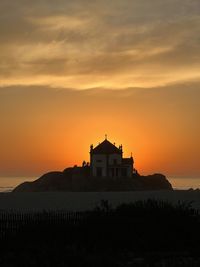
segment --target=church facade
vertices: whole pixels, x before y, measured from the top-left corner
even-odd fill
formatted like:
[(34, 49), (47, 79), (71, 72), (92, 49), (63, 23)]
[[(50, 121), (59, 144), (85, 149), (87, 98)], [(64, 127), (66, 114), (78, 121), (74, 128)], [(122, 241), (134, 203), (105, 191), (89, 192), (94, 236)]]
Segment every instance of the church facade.
[(90, 151), (90, 161), (91, 175), (95, 177), (109, 177), (113, 178), (122, 177), (132, 177), (133, 171), (133, 163), (134, 165), (133, 157), (127, 158), (123, 158), (123, 154), (122, 145), (118, 147), (117, 147), (106, 139), (101, 143), (98, 146), (94, 147), (91, 144)]

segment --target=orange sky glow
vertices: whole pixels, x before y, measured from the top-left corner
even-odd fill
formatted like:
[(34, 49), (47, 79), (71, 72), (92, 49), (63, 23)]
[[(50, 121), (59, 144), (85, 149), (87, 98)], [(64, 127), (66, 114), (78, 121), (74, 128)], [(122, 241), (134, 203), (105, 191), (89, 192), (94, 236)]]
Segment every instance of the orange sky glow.
[(84, 0), (68, 1), (64, 0), (52, 1), (32, 1), (20, 1), (2, 0), (0, 4), (1, 23), (0, 28), (0, 170), (0, 176), (27, 176), (38, 175), (51, 170), (60, 170), (76, 164), (81, 165), (83, 160), (89, 161), (89, 147), (103, 141), (106, 133), (111, 142), (123, 145), (124, 155), (129, 157), (132, 151), (135, 162), (135, 168), (142, 174), (160, 172), (170, 176), (191, 177), (200, 177), (200, 140), (200, 126), (199, 122), (200, 114), (200, 45), (199, 41), (200, 27), (200, 2), (196, 0), (191, 1), (185, 0), (150, 1), (146, 0), (135, 1), (123, 0), (99, 1)]

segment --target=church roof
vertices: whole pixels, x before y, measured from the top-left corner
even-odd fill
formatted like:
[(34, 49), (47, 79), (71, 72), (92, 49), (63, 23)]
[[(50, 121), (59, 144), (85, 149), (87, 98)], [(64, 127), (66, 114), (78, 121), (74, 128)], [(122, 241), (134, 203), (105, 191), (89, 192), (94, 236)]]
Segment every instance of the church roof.
[(94, 154), (120, 154), (122, 153), (121, 149), (118, 148), (113, 144), (106, 139), (104, 141), (94, 148), (91, 152)]

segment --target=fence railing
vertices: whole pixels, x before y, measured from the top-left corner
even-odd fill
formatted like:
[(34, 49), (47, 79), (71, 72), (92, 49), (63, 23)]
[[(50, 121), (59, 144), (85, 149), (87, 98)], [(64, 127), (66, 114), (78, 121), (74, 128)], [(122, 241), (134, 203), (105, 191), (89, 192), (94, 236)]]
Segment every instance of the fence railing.
[(87, 213), (85, 212), (76, 212), (56, 211), (32, 212), (25, 212), (27, 213), (22, 212), (0, 211), (0, 238), (4, 237), (8, 234), (12, 234), (27, 226), (31, 227), (32, 226), (42, 226), (42, 225), (47, 227), (52, 226), (71, 225), (75, 225), (83, 221), (87, 217)]

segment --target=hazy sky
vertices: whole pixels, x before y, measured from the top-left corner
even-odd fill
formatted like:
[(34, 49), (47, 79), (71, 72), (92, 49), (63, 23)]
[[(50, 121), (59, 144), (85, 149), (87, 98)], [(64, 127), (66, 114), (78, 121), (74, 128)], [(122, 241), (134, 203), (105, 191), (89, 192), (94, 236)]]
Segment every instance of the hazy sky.
[(0, 0), (0, 171), (0, 175), (37, 175), (49, 170), (63, 168), (89, 159), (89, 147), (91, 143), (95, 145), (104, 139), (105, 132), (113, 143), (124, 145), (125, 157), (133, 151), (136, 167), (141, 173), (162, 172), (168, 175), (189, 176), (200, 176), (200, 170), (200, 22), (200, 0), (81, 0), (77, 1), (57, 0)]

